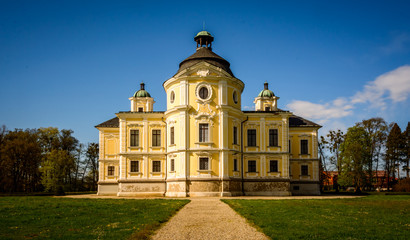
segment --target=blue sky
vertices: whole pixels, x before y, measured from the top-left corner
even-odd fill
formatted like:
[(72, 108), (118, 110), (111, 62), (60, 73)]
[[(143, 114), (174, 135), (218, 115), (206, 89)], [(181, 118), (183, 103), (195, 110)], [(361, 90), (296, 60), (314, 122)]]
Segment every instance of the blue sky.
[(129, 99), (138, 88), (141, 81), (146, 82), (146, 88), (155, 99), (154, 109), (160, 111), (166, 108), (162, 83), (175, 74), (181, 61), (195, 52), (194, 35), (204, 27), (216, 37), (212, 49), (230, 62), (233, 73), (246, 84), (242, 97), (242, 108), (247, 109), (253, 108), (253, 99), (263, 87), (263, 82), (268, 81), (270, 88), (280, 98), (279, 107), (306, 117), (323, 125), (322, 133), (335, 128), (344, 129), (363, 119), (379, 116), (390, 122), (395, 121), (404, 130), (410, 118), (410, 24), (410, 1), (212, 1), (25, 1), (0, 1), (0, 124), (5, 124), (9, 129), (22, 128), (55, 127), (74, 130), (74, 135), (83, 143), (98, 141), (98, 132), (94, 126), (113, 117), (116, 112), (130, 110)]

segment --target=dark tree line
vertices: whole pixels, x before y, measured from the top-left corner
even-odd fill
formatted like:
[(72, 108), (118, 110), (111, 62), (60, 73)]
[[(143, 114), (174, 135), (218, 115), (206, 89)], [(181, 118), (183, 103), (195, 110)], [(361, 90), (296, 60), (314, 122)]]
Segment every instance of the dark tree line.
[[(348, 128), (346, 134), (339, 130), (335, 131), (330, 131), (326, 136), (322, 136), (319, 142), (319, 152), (321, 156), (322, 164), (325, 170), (332, 168), (338, 173), (338, 177), (336, 185), (336, 190), (338, 190), (338, 185), (345, 186), (353, 186), (357, 192), (363, 189), (372, 190), (380, 183), (387, 181), (387, 189), (390, 189), (397, 181), (400, 177), (400, 171), (404, 171), (408, 180), (410, 171), (409, 164), (409, 151), (410, 123), (408, 123), (406, 130), (402, 131), (396, 123), (388, 123), (381, 118), (371, 118), (355, 124), (355, 126)], [(386, 174), (382, 176), (377, 175), (379, 170), (383, 170)]]
[(98, 178), (98, 143), (89, 143), (86, 147), (82, 144), (72, 135), (74, 131), (65, 129), (61, 130), (52, 127), (35, 129), (16, 129), (12, 131), (7, 130), (3, 125), (0, 130), (0, 192), (10, 193), (15, 192), (38, 192), (43, 191), (48, 192), (67, 191), (74, 192), (81, 191), (96, 190)]

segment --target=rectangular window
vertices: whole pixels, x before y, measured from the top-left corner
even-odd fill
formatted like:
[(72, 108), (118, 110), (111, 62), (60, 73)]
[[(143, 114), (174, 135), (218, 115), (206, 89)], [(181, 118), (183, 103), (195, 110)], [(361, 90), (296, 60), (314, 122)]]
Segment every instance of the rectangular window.
[(291, 152), (291, 140), (289, 140), (289, 146), (288, 144), (289, 152), (290, 154)]
[(171, 127), (170, 130), (170, 143), (171, 145), (175, 144), (174, 141), (174, 127)]
[(237, 159), (234, 159), (233, 162), (233, 171), (238, 171), (238, 164)]
[(199, 161), (200, 166), (199, 170), (209, 170), (209, 159), (207, 158), (201, 158), (199, 159), (200, 163)]
[(302, 165), (301, 168), (301, 175), (303, 176), (307, 176), (308, 174), (308, 165)]
[(114, 172), (115, 168), (114, 166), (108, 166), (108, 176), (114, 176)]
[(256, 160), (249, 160), (248, 163), (248, 172), (256, 172)]
[(265, 111), (270, 111), (270, 107), (269, 106), (265, 106)]
[(131, 161), (131, 172), (139, 172), (139, 161)]
[(161, 146), (161, 130), (152, 130), (152, 145), (153, 147), (157, 146)]
[(301, 154), (308, 154), (308, 140), (302, 140), (300, 141), (301, 145)]
[(199, 124), (199, 142), (208, 142), (208, 124)]
[(269, 129), (269, 146), (278, 146), (278, 130), (276, 129)]
[(152, 161), (152, 172), (161, 172), (161, 162), (159, 161)]
[(248, 129), (248, 146), (256, 146), (256, 129)]
[(175, 171), (175, 163), (174, 159), (171, 159), (170, 164), (170, 171), (173, 172)]
[(139, 107), (138, 110), (138, 112), (143, 112), (143, 108), (141, 107)]
[(278, 172), (278, 161), (276, 160), (270, 160), (270, 167), (269, 165), (270, 172)]
[(237, 127), (233, 127), (233, 144), (238, 144), (237, 137)]
[(139, 146), (139, 130), (131, 130), (130, 135), (130, 146), (132, 147)]

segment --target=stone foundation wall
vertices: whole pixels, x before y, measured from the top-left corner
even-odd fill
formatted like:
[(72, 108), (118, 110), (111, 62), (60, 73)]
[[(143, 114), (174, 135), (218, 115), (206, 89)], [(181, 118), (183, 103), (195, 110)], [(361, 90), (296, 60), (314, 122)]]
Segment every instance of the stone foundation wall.
[(292, 182), (290, 186), (291, 188), (292, 195), (298, 196), (296, 195), (320, 195), (320, 188), (319, 183), (312, 183), (296, 182)]
[(109, 195), (117, 195), (118, 191), (118, 185), (117, 183), (114, 183), (110, 184), (99, 184), (98, 187), (98, 191), (97, 195), (102, 195), (100, 196)]
[(291, 195), (290, 188), (290, 183), (285, 181), (265, 181), (267, 180), (253, 181), (245, 178), (244, 183), (244, 187), (245, 195), (250, 196), (289, 196)]
[(125, 182), (119, 183), (119, 191), (117, 195), (118, 196), (156, 196), (160, 197), (165, 196), (165, 181), (159, 181), (155, 182)]
[(186, 181), (173, 181), (171, 180), (166, 182), (167, 186), (166, 195), (168, 197), (187, 197), (187, 188)]

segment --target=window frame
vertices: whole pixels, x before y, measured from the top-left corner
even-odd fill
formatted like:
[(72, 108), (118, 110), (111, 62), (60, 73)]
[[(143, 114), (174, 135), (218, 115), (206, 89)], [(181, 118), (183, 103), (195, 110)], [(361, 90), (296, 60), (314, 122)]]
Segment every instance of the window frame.
[(199, 133), (198, 138), (199, 136), (199, 142), (201, 143), (205, 143), (209, 141), (208, 138), (209, 140), (209, 124), (207, 123), (199, 123), (198, 127), (199, 131)]
[[(274, 173), (280, 172), (279, 171), (279, 164), (278, 160), (269, 160), (269, 172)], [(276, 164), (271, 164), (274, 163)], [(276, 172), (275, 170), (276, 168)]]
[(257, 133), (256, 129), (247, 129), (247, 146), (250, 147), (256, 147), (257, 145)]
[[(161, 173), (161, 161), (159, 160), (153, 160), (152, 163), (152, 173)], [(157, 168), (159, 169), (156, 169)], [(157, 170), (159, 171), (156, 171)]]
[(131, 129), (130, 132), (130, 147), (139, 147), (139, 129)]
[[(206, 171), (210, 170), (209, 168), (210, 166), (209, 161), (209, 157), (199, 157), (199, 170), (202, 171)], [(205, 163), (205, 165), (202, 164)]]
[(300, 142), (300, 154), (303, 155), (308, 155), (309, 153), (309, 141), (306, 139), (301, 139)]
[[(138, 160), (131, 160), (130, 163), (130, 172), (133, 173), (139, 173), (140, 171), (140, 166), (138, 165), (140, 165)], [(135, 170), (132, 168), (136, 168), (136, 171), (132, 171)], [(135, 166), (133, 166), (133, 163), (137, 165)]]
[(152, 143), (152, 147), (161, 147), (161, 129), (152, 129), (152, 140), (151, 138)]
[(257, 161), (255, 160), (249, 160), (247, 161), (248, 163), (248, 173), (256, 173), (257, 171), (256, 172), (257, 168)]
[(268, 138), (269, 142), (268, 145), (270, 147), (278, 147), (279, 145), (279, 133), (278, 129), (269, 129), (269, 140)]
[(107, 176), (111, 176), (109, 177), (115, 176), (115, 166), (108, 166), (107, 169)]
[(301, 176), (309, 176), (309, 166), (307, 165), (301, 165)]
[(238, 145), (238, 133), (237, 129), (238, 129), (235, 125), (233, 128), (233, 143), (234, 145)]
[(175, 159), (171, 159), (170, 162), (170, 172), (174, 172), (175, 170)]
[(174, 127), (172, 127), (174, 126), (170, 127), (170, 144), (173, 145), (175, 144), (175, 138)]

